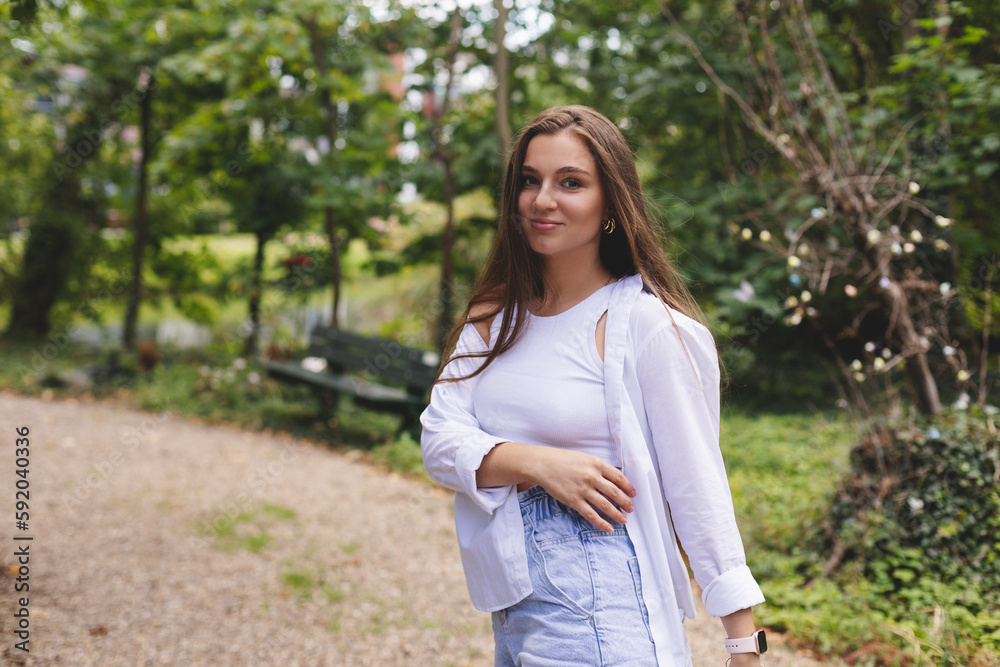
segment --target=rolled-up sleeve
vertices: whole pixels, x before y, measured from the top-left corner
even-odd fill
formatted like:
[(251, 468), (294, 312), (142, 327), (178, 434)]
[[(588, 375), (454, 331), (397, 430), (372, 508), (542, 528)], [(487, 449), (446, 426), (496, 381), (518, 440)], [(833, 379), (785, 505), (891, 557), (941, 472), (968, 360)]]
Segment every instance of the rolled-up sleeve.
[[(480, 376), (454, 382), (438, 382), (432, 389), (428, 406), (421, 415), (422, 432), (421, 447), (424, 466), (430, 477), (443, 486), (466, 495), (485, 512), (490, 513), (503, 504), (513, 487), (477, 488), (476, 473), (487, 453), (504, 439), (484, 432), (475, 416), (473, 401), (475, 387)], [(465, 354), (486, 352), (487, 347), (473, 325), (467, 324), (462, 331), (454, 353), (442, 372), (442, 379), (466, 376), (478, 369), (484, 357), (460, 357)]]
[(720, 409), (718, 356), (710, 331), (694, 321), (675, 312), (673, 321), (659, 326), (640, 346), (636, 369), (642, 392), (644, 406), (671, 519), (681, 544), (688, 556), (695, 578), (701, 587), (703, 601), (710, 616), (723, 616), (765, 601), (763, 595), (745, 562), (745, 554), (735, 518), (729, 485), (719, 445), (719, 425)]

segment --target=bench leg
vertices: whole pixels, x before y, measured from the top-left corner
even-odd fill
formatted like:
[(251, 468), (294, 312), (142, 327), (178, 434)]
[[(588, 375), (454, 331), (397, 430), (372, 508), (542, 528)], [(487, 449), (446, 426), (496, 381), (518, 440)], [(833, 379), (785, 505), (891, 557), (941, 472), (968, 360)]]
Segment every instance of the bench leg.
[(326, 388), (316, 387), (313, 392), (317, 399), (319, 404), (319, 414), (324, 422), (328, 422), (336, 413), (340, 397), (340, 393)]

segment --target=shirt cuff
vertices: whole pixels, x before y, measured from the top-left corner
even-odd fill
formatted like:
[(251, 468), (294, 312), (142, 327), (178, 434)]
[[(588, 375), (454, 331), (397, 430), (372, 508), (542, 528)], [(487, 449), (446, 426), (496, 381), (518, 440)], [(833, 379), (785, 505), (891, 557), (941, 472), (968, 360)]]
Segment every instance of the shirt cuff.
[(725, 616), (735, 612), (764, 602), (764, 596), (759, 586), (753, 577), (749, 567), (745, 565), (718, 575), (702, 592), (702, 600), (708, 614), (717, 617)]
[(476, 473), (481, 464), (484, 457), (498, 444), (506, 440), (484, 433), (474, 435), (474, 441), (458, 449), (456, 457), (455, 466), (464, 491), (469, 498), (485, 512), (491, 514), (504, 503), (510, 491), (510, 486), (486, 488), (479, 488), (477, 484)]

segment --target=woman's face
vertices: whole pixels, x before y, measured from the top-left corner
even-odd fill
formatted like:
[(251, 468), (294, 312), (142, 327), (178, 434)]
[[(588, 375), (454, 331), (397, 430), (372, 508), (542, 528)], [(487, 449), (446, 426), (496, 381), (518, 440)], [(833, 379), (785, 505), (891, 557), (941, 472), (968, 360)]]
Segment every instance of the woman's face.
[(583, 139), (571, 133), (562, 132), (554, 135), (537, 135), (529, 141), (522, 169), (518, 205), (522, 228), (531, 248), (542, 255), (569, 257), (576, 255), (586, 261), (592, 261), (590, 255), (597, 256), (602, 232), (602, 222), (609, 214), (596, 163)]

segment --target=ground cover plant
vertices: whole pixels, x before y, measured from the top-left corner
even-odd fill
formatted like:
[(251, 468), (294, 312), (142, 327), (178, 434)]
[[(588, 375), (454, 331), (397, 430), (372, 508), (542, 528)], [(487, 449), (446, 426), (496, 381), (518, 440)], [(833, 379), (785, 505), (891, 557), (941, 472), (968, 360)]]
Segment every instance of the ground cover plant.
[[(1000, 663), (1000, 601), (997, 575), (1000, 570), (1000, 495), (997, 434), (992, 428), (991, 415), (974, 408), (952, 410), (933, 420), (915, 417), (893, 429), (909, 446), (890, 448), (901, 458), (882, 460), (870, 437), (858, 433), (846, 420), (817, 415), (753, 415), (733, 413), (724, 420), (724, 451), (751, 568), (762, 582), (768, 601), (760, 608), (759, 622), (805, 643), (822, 655), (839, 656), (851, 665), (959, 665), (991, 667)], [(879, 470), (892, 469), (891, 485), (885, 484)]]

